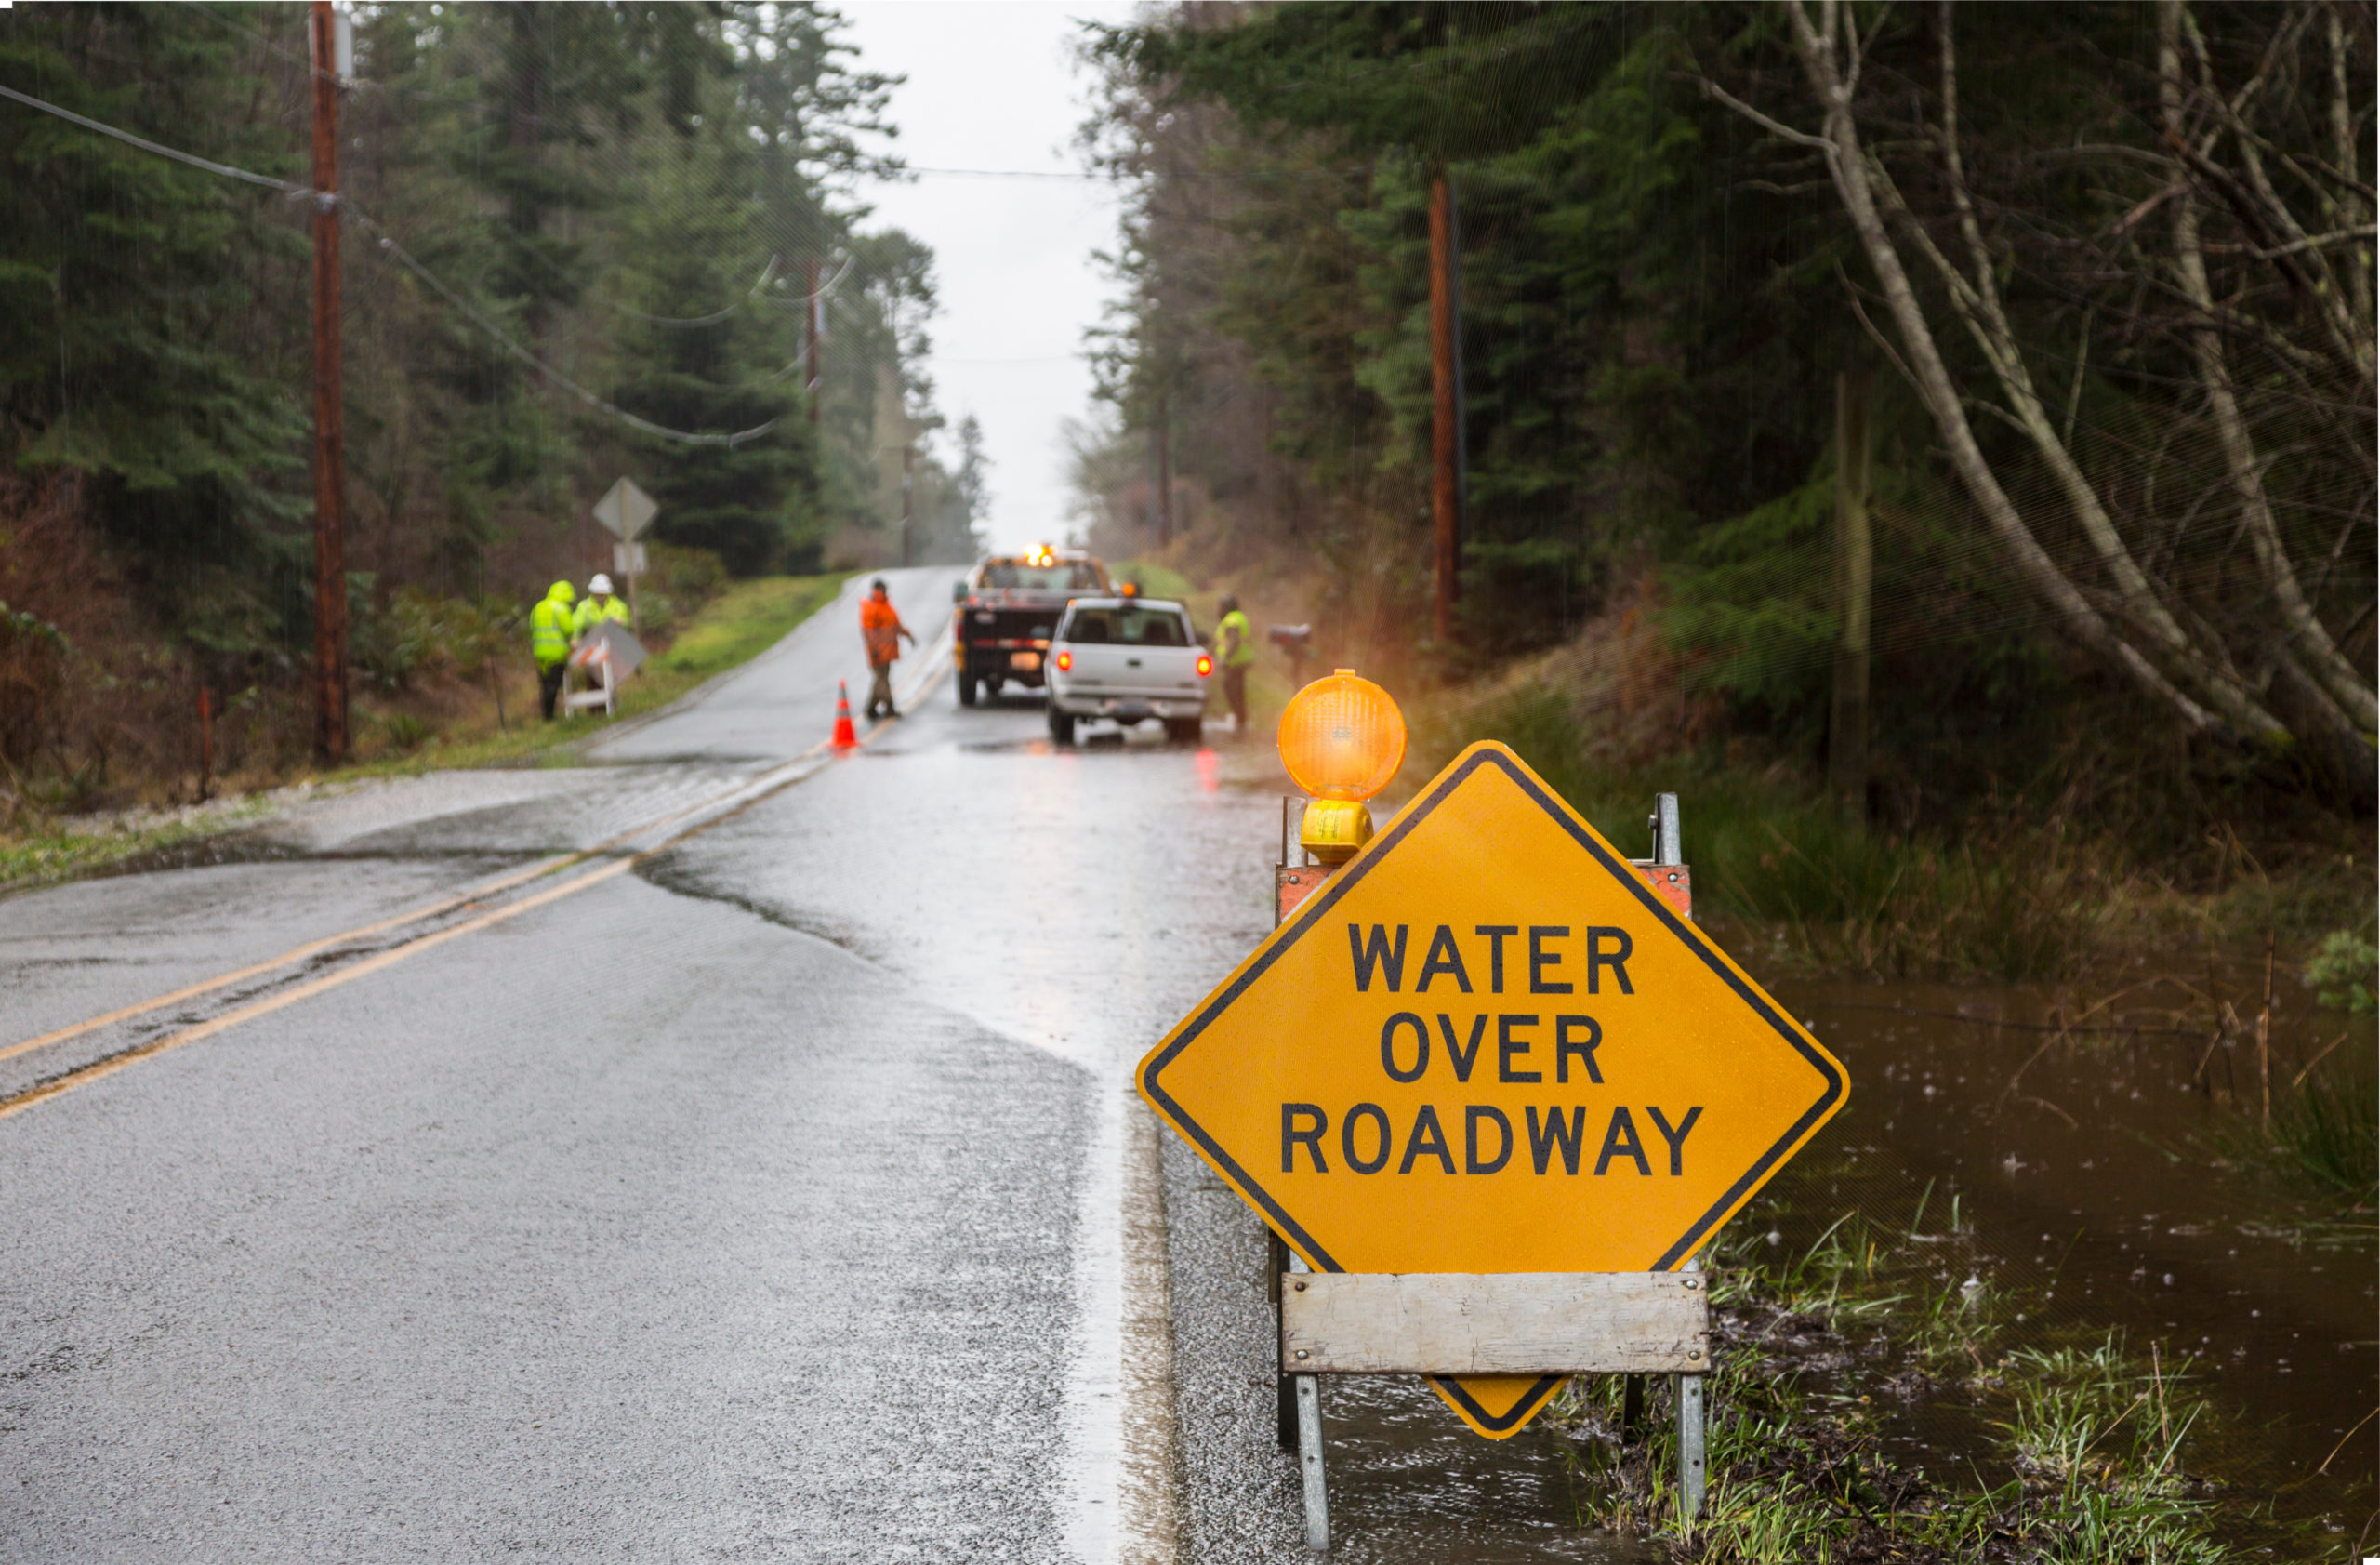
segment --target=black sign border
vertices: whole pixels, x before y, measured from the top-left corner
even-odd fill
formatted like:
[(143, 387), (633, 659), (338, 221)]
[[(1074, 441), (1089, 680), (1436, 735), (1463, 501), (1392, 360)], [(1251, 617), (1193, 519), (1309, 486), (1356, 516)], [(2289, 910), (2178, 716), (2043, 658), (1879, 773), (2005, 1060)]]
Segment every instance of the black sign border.
[[(1816, 1050), (1649, 885), (1632, 864), (1610, 854), (1512, 753), (1501, 746), (1482, 744), (1407, 809), (1386, 833), (1368, 845), (1359, 861), (1327, 882), (1321, 893), (1291, 917), (1296, 928), (1271, 946), (1202, 1008), (1140, 1072), (1141, 1088), (1315, 1263), (1329, 1273), (1346, 1270), (1160, 1086), (1159, 1075), (1279, 957), (1321, 923), (1328, 912), (1459, 786), (1481, 766), (1494, 764), (1565, 829), (1818, 1071), (1826, 1087), (1818, 1099), (1648, 1269), (1669, 1271), (1689, 1254), (1718, 1220), (1843, 1099), (1847, 1086), (1835, 1062)], [(1501, 1433), (1529, 1415), (1560, 1383), (1562, 1376), (1543, 1377), (1501, 1419), (1488, 1414), (1449, 1377), (1431, 1377), (1487, 1428)]]

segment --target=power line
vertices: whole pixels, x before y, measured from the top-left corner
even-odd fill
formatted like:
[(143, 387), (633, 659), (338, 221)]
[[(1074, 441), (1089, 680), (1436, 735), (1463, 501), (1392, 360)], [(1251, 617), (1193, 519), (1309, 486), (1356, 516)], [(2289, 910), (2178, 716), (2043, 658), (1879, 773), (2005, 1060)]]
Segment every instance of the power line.
[[(788, 309), (812, 305), (829, 297), (856, 263), (857, 256), (853, 254), (847, 257), (836, 274), (814, 292), (790, 298), (763, 300)], [(762, 378), (762, 385), (772, 385), (782, 382), (801, 368), (810, 352), (806, 347), (794, 359), (779, 369)], [(814, 399), (817, 389), (813, 386), (811, 390)], [(813, 400), (813, 423), (815, 404)]]
[(283, 179), (212, 161), (163, 145), (0, 85), (0, 96), (153, 153), (221, 176), (238, 179), (301, 197), (315, 193), (309, 188)]
[(697, 433), (668, 429), (627, 411), (536, 357), (468, 300), (446, 285), (361, 209), (349, 206), (349, 214), (359, 223), (379, 232), (378, 246), (415, 273), (493, 337), (509, 354), (547, 375), (587, 404), (643, 432), (685, 444), (723, 446), (731, 449), (769, 433), (782, 422), (782, 416), (750, 429), (731, 433)]
[(604, 301), (609, 308), (655, 325), (675, 329), (691, 329), (720, 324), (731, 318), (744, 304), (760, 296), (774, 277), (781, 263), (781, 257), (773, 253), (758, 279), (747, 295), (716, 312), (699, 317), (675, 317), (653, 314), (618, 302)]
[[(730, 433), (683, 431), (661, 426), (617, 406), (531, 352), (419, 261), (381, 225), (350, 202), (331, 195), (354, 221), (378, 233), (378, 248), (392, 256), (493, 337), (510, 354), (547, 376), (590, 405), (643, 432), (684, 444), (734, 447), (765, 435), (781, 424), (783, 416), (753, 428)], [(294, 197), (320, 196), (313, 189), (224, 164), (220, 164), (157, 143), (1, 85), (0, 96), (145, 151), (218, 175), (280, 191)]]
[(856, 263), (856, 255), (848, 256), (836, 274), (813, 293), (780, 298), (773, 296), (763, 300), (787, 310), (832, 296), (837, 287)]
[(1014, 170), (930, 167), (909, 165), (903, 167), (905, 173), (936, 177), (1006, 179), (1041, 179), (1092, 183), (1108, 182), (1100, 176), (1070, 171), (1046, 170)]
[[(653, 314), (610, 298), (596, 298), (588, 301), (594, 306), (617, 312), (650, 324), (672, 329), (691, 329), (720, 324), (732, 317), (745, 304), (756, 300), (789, 310), (830, 295), (855, 262), (855, 257), (848, 257), (833, 279), (813, 294), (786, 297), (763, 294), (783, 264), (782, 253), (773, 253), (755, 285), (744, 297), (713, 313), (694, 317), (676, 317)], [(557, 277), (568, 280), (568, 272), (533, 248), (526, 252)], [(771, 381), (782, 378), (780, 373), (764, 378)]]

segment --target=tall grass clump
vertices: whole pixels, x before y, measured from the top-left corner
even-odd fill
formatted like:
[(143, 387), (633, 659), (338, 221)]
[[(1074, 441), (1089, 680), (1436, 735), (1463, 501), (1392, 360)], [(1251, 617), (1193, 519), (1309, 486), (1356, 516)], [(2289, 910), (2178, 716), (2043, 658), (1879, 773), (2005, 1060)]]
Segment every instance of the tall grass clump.
[(2259, 1169), (2307, 1196), (2360, 1214), (2380, 1209), (2380, 1084), (2368, 1062), (2304, 1073), (2293, 1082), (2276, 1082), (2269, 1120), (2243, 1103), (2201, 1136), (2209, 1150), (2230, 1162)]
[(2270, 1147), (2292, 1176), (2317, 1188), (2346, 1199), (2360, 1211), (2373, 1211), (2380, 1180), (2380, 1095), (2369, 1071), (2343, 1071), (2334, 1076), (2315, 1075), (2278, 1097), (2269, 1134)]
[(2204, 1412), (2203, 1401), (2187, 1393), (2184, 1376), (2154, 1361), (2145, 1374), (2112, 1334), (2096, 1348), (2019, 1351), (2009, 1356), (2003, 1371), (2016, 1387), (2013, 1414), (2001, 1426), (2023, 1481), (2047, 1500), (2033, 1526), (2040, 1558), (2060, 1561), (2151, 1560), (2177, 1565), (2211, 1565), (2225, 1554), (2204, 1532), (2209, 1505), (2196, 1495), (2178, 1458), (2189, 1432)]
[(2380, 949), (2367, 933), (2338, 929), (2326, 935), (2306, 965), (2304, 978), (2317, 991), (2323, 1007), (2354, 1015), (2372, 1015), (2375, 1009), (2375, 993), (2380, 993), (2380, 978), (2375, 978), (2375, 969), (2380, 969)]

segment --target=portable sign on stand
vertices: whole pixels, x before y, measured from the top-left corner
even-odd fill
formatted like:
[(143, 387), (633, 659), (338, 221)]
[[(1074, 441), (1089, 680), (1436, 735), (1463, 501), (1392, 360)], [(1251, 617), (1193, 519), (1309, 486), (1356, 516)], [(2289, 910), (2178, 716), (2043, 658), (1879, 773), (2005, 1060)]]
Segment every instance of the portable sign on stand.
[(1692, 923), (1674, 795), (1659, 796), (1652, 857), (1633, 861), (1613, 847), (1502, 744), (1473, 744), (1373, 839), (1365, 799), (1388, 784), (1403, 756), (1403, 721), (1384, 691), (1343, 670), (1300, 692), (1281, 719), (1284, 763), (1309, 794), (1300, 841), (1320, 863), (1276, 870), (1277, 928), (1140, 1064), (1142, 1094), (1295, 1253), (1278, 1286), (1280, 1373), (1290, 1380), (1312, 1547), (1329, 1546), (1316, 1374), (1421, 1373), (1475, 1432), (1498, 1439), (1520, 1430), (1574, 1373), (1676, 1374), (1683, 1506), (1698, 1515), (1703, 1488), (1701, 1378), (1710, 1369), (1707, 1297), (1693, 1257), (1844, 1102), (1847, 1084), (1841, 1066)]
[(614, 549), (615, 566), (627, 579), (631, 628), (637, 627), (636, 578), (645, 568), (645, 550), (639, 537), (657, 513), (657, 503), (631, 480), (623, 475), (592, 509), (593, 517), (620, 539)]
[[(565, 687), (562, 700), (565, 712), (601, 708), (608, 717), (615, 715), (618, 689), (647, 657), (646, 650), (628, 628), (608, 620), (593, 626), (571, 652), (565, 665)], [(589, 688), (574, 694), (567, 686), (572, 676), (584, 677)]]

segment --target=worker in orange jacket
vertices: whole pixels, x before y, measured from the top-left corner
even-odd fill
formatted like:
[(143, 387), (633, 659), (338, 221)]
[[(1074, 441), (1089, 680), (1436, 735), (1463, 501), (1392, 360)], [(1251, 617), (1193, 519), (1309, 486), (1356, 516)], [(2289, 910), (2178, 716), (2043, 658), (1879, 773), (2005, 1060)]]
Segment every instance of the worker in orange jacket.
[(874, 678), (866, 708), (867, 718), (896, 717), (892, 686), (892, 669), (899, 655), (899, 638), (906, 637), (914, 646), (917, 639), (903, 623), (890, 601), (886, 581), (878, 577), (861, 606), (861, 626)]

